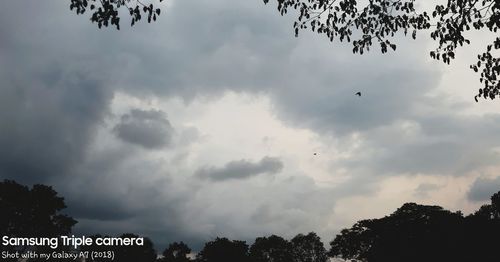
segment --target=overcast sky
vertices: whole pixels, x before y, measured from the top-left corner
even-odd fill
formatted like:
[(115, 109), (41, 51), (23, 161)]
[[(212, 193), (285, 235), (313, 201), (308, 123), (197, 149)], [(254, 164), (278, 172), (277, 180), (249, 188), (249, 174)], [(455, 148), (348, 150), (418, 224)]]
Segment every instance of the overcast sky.
[[(273, 1), (266, 6), (261, 0), (165, 0), (159, 21), (152, 24), (141, 23), (129, 29), (127, 17), (122, 18), (122, 30), (100, 29), (85, 16), (78, 16), (69, 10), (69, 1), (16, 0), (3, 3), (0, 14), (0, 178), (27, 184), (41, 183), (53, 186), (66, 200), (68, 213), (79, 221), (74, 231), (81, 234), (134, 232), (152, 238), (160, 252), (171, 241), (185, 241), (197, 249), (204, 242), (218, 236), (251, 241), (258, 236), (276, 234), (289, 238), (299, 233), (317, 232), (326, 243), (332, 240), (337, 232), (361, 219), (387, 215), (406, 202), (440, 205), (447, 209), (469, 213), (488, 202), (490, 195), (500, 189), (499, 163), (500, 157), (500, 118), (498, 101), (475, 103), (473, 98), (478, 87), (477, 75), (467, 67), (483, 48), (489, 36), (476, 35), (470, 48), (461, 49), (452, 66), (446, 66), (429, 58), (427, 53), (436, 46), (423, 32), (416, 41), (400, 39), (397, 53), (381, 55), (378, 50), (363, 56), (353, 55), (349, 45), (329, 42), (326, 38), (305, 31), (296, 39), (293, 33), (293, 16), (280, 16)], [(353, 95), (360, 90), (362, 97)]]

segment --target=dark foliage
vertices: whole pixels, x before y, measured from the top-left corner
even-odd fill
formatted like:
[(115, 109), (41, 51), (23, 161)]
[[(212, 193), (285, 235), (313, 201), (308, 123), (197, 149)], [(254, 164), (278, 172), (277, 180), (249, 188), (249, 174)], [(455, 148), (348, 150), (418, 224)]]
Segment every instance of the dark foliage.
[(181, 242), (176, 242), (172, 243), (162, 252), (163, 258), (158, 261), (165, 262), (188, 262), (192, 260), (187, 256), (191, 253), (191, 250), (185, 243)]
[(496, 252), (497, 238), (500, 232), (500, 220), (498, 216), (498, 206), (499, 192), (492, 197), (492, 204), (483, 206), (479, 211), (472, 215), (464, 218), (460, 212), (453, 213), (437, 206), (429, 206), (407, 203), (390, 215), (383, 218), (359, 221), (351, 228), (342, 230), (340, 234), (331, 242), (330, 256), (355, 261), (377, 262), (381, 261), (388, 262), (405, 261), (409, 262), (426, 261), (453, 261), (457, 262), (476, 261), (498, 261), (498, 256)]
[(466, 245), (463, 246), (463, 251), (464, 259), (461, 261), (499, 261), (498, 244), (498, 238), (500, 235), (500, 191), (491, 196), (491, 204), (482, 206), (477, 212), (467, 217), (465, 223), (466, 223), (465, 232), (467, 239)]
[(216, 238), (215, 240), (207, 242), (202, 250), (197, 254), (196, 261), (199, 262), (228, 262), (239, 261), (243, 262), (248, 261), (248, 245), (244, 241), (232, 240), (232, 241), (225, 238)]
[(416, 261), (428, 261), (431, 256), (435, 261), (456, 261), (449, 257), (456, 253), (452, 250), (457, 246), (459, 239), (456, 234), (460, 228), (462, 215), (456, 213), (452, 213), (436, 206), (426, 206), (409, 203), (404, 205), (391, 215), (380, 219), (364, 220), (358, 222), (350, 229), (344, 229), (331, 243), (330, 256), (339, 256), (345, 259), (353, 259), (361, 261)]
[(306, 235), (299, 234), (291, 240), (293, 261), (298, 262), (324, 262), (328, 261), (327, 252), (319, 236), (317, 236), (315, 232), (311, 232)]
[(66, 215), (60, 214), (60, 211), (66, 207), (62, 197), (57, 196), (57, 192), (52, 189), (52, 187), (37, 184), (30, 188), (9, 180), (4, 180), (0, 185), (0, 235), (12, 237), (55, 237), (69, 234), (73, 225), (77, 223), (74, 219)]
[(292, 247), (291, 243), (281, 237), (274, 235), (267, 237), (260, 237), (256, 239), (254, 243), (251, 247), (249, 253), (250, 260), (253, 262), (286, 262), (293, 261), (292, 256)]
[[(151, 3), (144, 3), (138, 0), (71, 0), (70, 9), (75, 11), (78, 14), (83, 14), (89, 10), (92, 12), (91, 19), (92, 23), (96, 23), (100, 29), (101, 27), (114, 26), (119, 30), (120, 28), (120, 19), (119, 10), (125, 7), (131, 18), (131, 26), (135, 25), (135, 23), (147, 17), (148, 24), (155, 21), (161, 12), (161, 8), (157, 8)], [(157, 1), (161, 2), (164, 0), (159, 0)]]
[[(57, 196), (57, 192), (52, 189), (52, 187), (37, 184), (30, 188), (19, 184), (14, 181), (4, 180), (0, 185), (0, 236), (19, 237), (47, 237), (51, 238), (69, 234), (72, 227), (78, 222), (66, 215), (60, 214), (60, 211), (66, 207), (62, 197)], [(46, 246), (8, 246), (0, 245), (0, 251), (25, 251), (30, 250), (39, 252), (50, 251), (55, 251)], [(65, 247), (58, 247), (59, 251)]]

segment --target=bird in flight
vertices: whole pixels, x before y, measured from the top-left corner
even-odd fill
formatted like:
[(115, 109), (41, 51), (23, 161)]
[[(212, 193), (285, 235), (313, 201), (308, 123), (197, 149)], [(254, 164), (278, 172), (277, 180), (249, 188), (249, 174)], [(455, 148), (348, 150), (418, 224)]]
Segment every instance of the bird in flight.
[(474, 98), (477, 103), (478, 101), (478, 100), (477, 96), (478, 98), (477, 94)]
[(316, 151), (313, 155), (317, 156), (315, 155), (317, 155)]
[(357, 93), (354, 94), (358, 96), (360, 97), (361, 96), (361, 92), (357, 92)]

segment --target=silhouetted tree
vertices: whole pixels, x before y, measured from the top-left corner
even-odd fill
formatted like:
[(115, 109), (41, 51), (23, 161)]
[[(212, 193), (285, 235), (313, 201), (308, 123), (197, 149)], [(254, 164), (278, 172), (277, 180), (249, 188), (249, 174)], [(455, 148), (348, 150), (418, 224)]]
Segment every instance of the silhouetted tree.
[[(60, 211), (66, 207), (63, 198), (58, 196), (56, 191), (49, 186), (35, 184), (31, 189), (27, 187), (10, 180), (4, 180), (0, 185), (0, 236), (19, 237), (56, 237), (69, 234), (73, 225), (77, 223), (74, 219), (66, 215), (60, 214)], [(26, 247), (20, 246), (15, 247), (0, 245), (0, 251), (13, 250), (23, 250), (28, 249), (42, 251), (51, 249), (47, 246)]]
[(459, 248), (463, 242), (463, 217), (460, 212), (454, 213), (435, 206), (418, 205), (414, 203), (407, 203), (390, 215), (380, 219), (363, 220), (358, 222), (350, 229), (345, 229), (330, 243), (331, 247), (330, 253), (331, 257), (340, 257), (348, 260), (374, 262), (391, 262), (404, 261), (408, 262), (427, 261), (463, 261)]
[(199, 262), (230, 262), (239, 261), (243, 262), (248, 261), (248, 245), (243, 241), (234, 240), (232, 241), (225, 238), (217, 238), (214, 240), (206, 243), (203, 249), (197, 254), (196, 261)]
[(293, 260), (292, 251), (292, 247), (291, 243), (281, 237), (274, 235), (267, 237), (262, 237), (256, 238), (255, 242), (250, 248), (249, 255), (250, 261), (255, 262), (289, 262)]
[(492, 195), (491, 200), (491, 206), (493, 207), (493, 211), (494, 213), (493, 218), (498, 219), (500, 219), (500, 191)]
[[(431, 57), (449, 64), (451, 60), (455, 58), (457, 47), (470, 44), (470, 40), (464, 34), (470, 30), (486, 30), (496, 33), (500, 25), (500, 2), (496, 0), (447, 0), (446, 5), (436, 4), (433, 10), (421, 11), (416, 8), (418, 1), (412, 0), (374, 0), (366, 1), (344, 0), (276, 0), (278, 4), (278, 11), (283, 15), (287, 13), (292, 9), (296, 10), (298, 15), (293, 25), (296, 37), (300, 30), (308, 28), (327, 37), (331, 41), (335, 40), (352, 42), (354, 53), (362, 54), (370, 49), (373, 44), (377, 42), (383, 54), (391, 49), (396, 50), (396, 45), (391, 38), (400, 35), (410, 35), (414, 40), (419, 30), (430, 30), (430, 35), (438, 44), (435, 50), (430, 52)], [(82, 14), (89, 9), (93, 12), (90, 20), (100, 26), (114, 25), (119, 29), (120, 19), (119, 10), (123, 8), (132, 17), (131, 26), (145, 16), (149, 22), (155, 21), (161, 10), (153, 6), (154, 0), (144, 3), (138, 0), (71, 0), (70, 8), (78, 14)], [(479, 97), (494, 99), (500, 95), (500, 57), (491, 53), (492, 49), (500, 49), (500, 36), (486, 46), (484, 52), (478, 55), (478, 62), (469, 67), (476, 72), (481, 71), (480, 80), (484, 85), (478, 92), (475, 99)], [(262, 0), (267, 4), (270, 0)]]
[(499, 222), (500, 220), (500, 191), (491, 196), (490, 201), (491, 199), (491, 203), (481, 206), (479, 210), (472, 214), (466, 217), (472, 221), (477, 221), (483, 223), (487, 222), (485, 221), (492, 222)]
[(4, 180), (0, 185), (0, 235), (31, 237), (34, 236), (44, 236), (51, 237), (55, 236), (66, 235), (71, 232), (72, 226), (78, 222), (68, 216), (58, 213), (65, 208), (64, 198), (57, 196), (57, 192), (52, 189), (52, 187), (38, 184), (34, 186), (30, 189), (11, 180)]
[(291, 240), (293, 261), (296, 262), (324, 262), (328, 261), (328, 258), (326, 250), (319, 236), (318, 236), (313, 232), (311, 232), (306, 235), (299, 234)]
[(465, 232), (467, 241), (461, 248), (468, 251), (464, 255), (464, 261), (499, 261), (500, 256), (496, 250), (498, 249), (498, 238), (500, 235), (500, 192), (496, 192), (491, 198), (491, 204), (484, 205), (477, 211), (473, 214), (466, 217), (466, 223)]
[[(145, 1), (133, 0), (71, 0), (70, 9), (75, 11), (78, 14), (83, 14), (88, 10), (92, 11), (91, 19), (92, 23), (96, 23), (99, 28), (110, 26), (108, 25), (115, 26), (119, 31), (120, 27), (120, 19), (119, 10), (124, 8), (131, 18), (131, 27), (138, 21), (142, 20), (143, 16), (147, 18), (148, 23), (155, 21), (162, 11), (155, 7), (151, 1), (143, 0)], [(164, 0), (156, 0), (161, 2)]]
[(165, 262), (188, 262), (192, 260), (187, 256), (191, 253), (191, 250), (185, 243), (181, 242), (176, 242), (172, 243), (162, 252), (163, 258), (158, 261)]

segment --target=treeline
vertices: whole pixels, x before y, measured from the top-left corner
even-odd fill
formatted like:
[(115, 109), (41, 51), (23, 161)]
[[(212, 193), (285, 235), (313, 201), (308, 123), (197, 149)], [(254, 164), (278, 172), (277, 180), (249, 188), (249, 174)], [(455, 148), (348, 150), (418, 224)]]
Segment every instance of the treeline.
[[(359, 221), (350, 228), (342, 230), (330, 243), (329, 251), (318, 236), (313, 232), (298, 235), (289, 240), (275, 235), (259, 237), (250, 245), (244, 241), (217, 238), (205, 243), (203, 248), (195, 254), (188, 245), (182, 242), (171, 243), (159, 254), (150, 240), (146, 238), (143, 246), (83, 246), (80, 251), (114, 251), (114, 261), (125, 262), (250, 262), (325, 262), (332, 258), (338, 258), (350, 261), (371, 262), (384, 262), (451, 261), (455, 262), (490, 261), (500, 261), (499, 245), (500, 247), (500, 191), (491, 197), (491, 203), (483, 206), (475, 213), (465, 216), (460, 212), (451, 212), (438, 206), (420, 205), (413, 203), (406, 203), (391, 214), (382, 218)], [(36, 185), (31, 188), (6, 180), (0, 183), (0, 232), (1, 236), (20, 237), (53, 237), (70, 234), (72, 226), (77, 223), (73, 218), (59, 213), (65, 207), (64, 202), (50, 186)], [(52, 252), (53, 250), (36, 247), (39, 252)], [(139, 236), (132, 234), (125, 234), (120, 237), (130, 238)], [(111, 261), (108, 258), (85, 261)], [(1, 252), (9, 249), (1, 246)]]
[[(258, 237), (250, 247), (245, 241), (235, 240), (230, 240), (226, 238), (217, 238), (206, 243), (201, 251), (195, 255), (186, 243), (180, 242), (176, 242), (169, 244), (159, 256), (148, 238), (143, 246), (135, 246), (131, 247), (119, 246), (110, 247), (98, 246), (84, 246), (81, 251), (114, 251), (116, 261), (167, 262), (234, 262), (238, 261), (245, 262), (262, 262), (267, 261), (286, 262), (297, 261), (324, 262), (328, 261), (327, 251), (320, 239), (314, 232), (307, 234), (300, 234), (296, 236), (289, 241), (279, 236), (273, 235), (266, 237)], [(86, 261), (109, 261), (109, 259), (90, 259)], [(136, 235), (130, 234), (125, 234), (120, 237), (137, 237)]]

